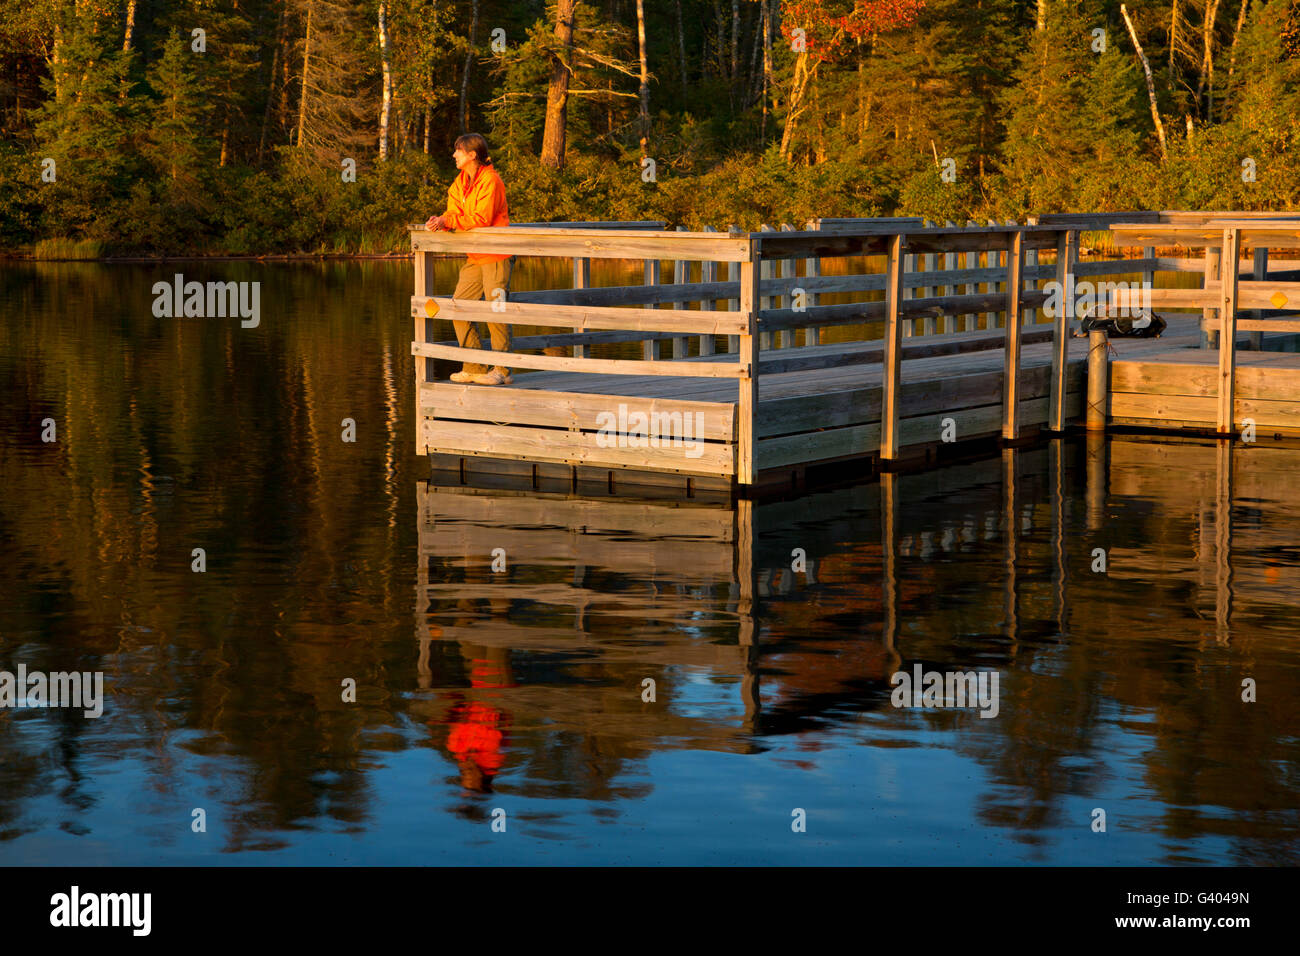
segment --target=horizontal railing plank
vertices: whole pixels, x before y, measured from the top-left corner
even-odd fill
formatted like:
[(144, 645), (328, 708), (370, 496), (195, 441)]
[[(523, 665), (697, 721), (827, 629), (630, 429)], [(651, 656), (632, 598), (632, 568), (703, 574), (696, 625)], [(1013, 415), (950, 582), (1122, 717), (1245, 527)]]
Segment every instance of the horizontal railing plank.
[[(1133, 309), (1146, 305), (1165, 308), (1219, 308), (1223, 282), (1212, 280), (1206, 282), (1203, 288), (1154, 289), (1147, 292), (1129, 289), (1111, 290), (1107, 295), (1108, 307)], [(1300, 282), (1268, 281), (1261, 282), (1239, 281), (1237, 285), (1238, 293), (1236, 303), (1238, 309), (1281, 309), (1289, 307), (1300, 310)]]
[(733, 237), (726, 233), (621, 230), (570, 228), (482, 227), (462, 232), (416, 230), (411, 233), (413, 251), (455, 254), (506, 254), (528, 256), (559, 256), (589, 258), (642, 259), (676, 259), (739, 262), (750, 261), (750, 239), (743, 235)]
[(581, 358), (562, 356), (534, 355), (413, 342), (410, 353), (415, 356), (484, 364), (490, 366), (501, 365), (508, 368), (520, 368), (622, 375), (656, 375), (674, 377), (749, 378), (749, 365), (738, 362), (707, 362), (622, 360)]
[[(886, 303), (879, 301), (815, 306), (799, 311), (793, 309), (763, 310), (759, 316), (759, 331), (769, 331), (884, 320)], [(943, 314), (962, 314), (1004, 310), (1007, 302), (1007, 292), (935, 297), (927, 299), (904, 300), (900, 304), (902, 317), (909, 318)], [(1047, 301), (1048, 293), (1041, 291), (1023, 291), (1020, 300), (1023, 308), (1040, 308)]]
[[(749, 320), (744, 314), (711, 312), (700, 310), (669, 310), (584, 306), (557, 308), (553, 306), (512, 301), (493, 301), (411, 296), (412, 315), (442, 318), (563, 328), (629, 331), (664, 331), (693, 334), (749, 334)], [(428, 311), (432, 301), (434, 312)]]

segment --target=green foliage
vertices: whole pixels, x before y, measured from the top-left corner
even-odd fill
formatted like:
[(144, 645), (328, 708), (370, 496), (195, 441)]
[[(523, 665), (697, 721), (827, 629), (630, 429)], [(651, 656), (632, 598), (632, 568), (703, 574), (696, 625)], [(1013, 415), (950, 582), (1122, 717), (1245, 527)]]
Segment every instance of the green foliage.
[(42, 183), (39, 160), (20, 147), (0, 142), (0, 248), (17, 248), (27, 245), (37, 238), (41, 211), (41, 189), (48, 184)]
[[(638, 139), (639, 73), (635, 4), (578, 3), (563, 171), (543, 168), (538, 161), (552, 67), (558, 51), (554, 3), (480, 0), (471, 40), (471, 4), (423, 0), (386, 0), (392, 91), (387, 159), (378, 161), (381, 71), (376, 0), (194, 0), (137, 4), (132, 48), (124, 50), (120, 4), (0, 0), (0, 67), (8, 85), (0, 107), (0, 248), (24, 250), (43, 237), (135, 254), (385, 252), (408, 247), (407, 226), (445, 209), (452, 141), (463, 128), (485, 130), (506, 185), (512, 220), (659, 219), (687, 227), (800, 223), (813, 217), (915, 215), (938, 221), (1001, 220), (1055, 211), (1139, 208), (1298, 208), (1300, 170), (1293, 161), (1300, 139), (1300, 6), (1292, 0), (1255, 0), (1234, 45), (1237, 5), (1221, 5), (1213, 43), (1214, 79), (1202, 75), (1200, 4), (1180, 3), (1178, 44), (1170, 51), (1171, 3), (1128, 7), (1150, 63), (1167, 142), (1162, 159), (1142, 71), (1115, 0), (1052, 0), (1043, 32), (1035, 29), (1036, 5), (1019, 0), (928, 0), (912, 25), (878, 33), (847, 34), (799, 90), (796, 53), (776, 22), (766, 85), (757, 3), (743, 2), (734, 37), (730, 5), (698, 0), (678, 3), (645, 5), (654, 181), (643, 180)], [(804, 104), (784, 160), (779, 147), (795, 93)], [(308, 13), (313, 20), (307, 109), (301, 110)], [(193, 27), (206, 29), (207, 52), (191, 49)], [(340, 176), (343, 156), (357, 160), (354, 183)], [(41, 182), (41, 160), (56, 163), (56, 181)], [(488, 46), (497, 29), (506, 31), (504, 53)], [(1098, 26), (1108, 33), (1105, 52), (1093, 48)], [(1256, 180), (1242, 176), (1248, 158)]]

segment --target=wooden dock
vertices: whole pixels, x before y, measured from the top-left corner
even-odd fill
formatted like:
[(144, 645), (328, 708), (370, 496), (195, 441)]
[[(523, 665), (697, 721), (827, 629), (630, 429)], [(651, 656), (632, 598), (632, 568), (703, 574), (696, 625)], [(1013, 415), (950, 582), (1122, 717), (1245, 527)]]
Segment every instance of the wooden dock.
[[(1047, 217), (1027, 225), (929, 226), (916, 220), (829, 220), (755, 233), (667, 231), (659, 223), (516, 226), (459, 233), (413, 231), (417, 452), (460, 475), (521, 474), (603, 486), (663, 484), (694, 494), (705, 488), (791, 488), (806, 480), (809, 469), (853, 467), (883, 470), (930, 460), (974, 442), (1016, 443), (1090, 421), (1161, 428), (1208, 427), (1230, 435), (1247, 419), (1278, 434), (1300, 430), (1300, 403), (1291, 403), (1285, 379), (1297, 357), (1239, 350), (1300, 327), (1293, 317), (1237, 315), (1237, 308), (1300, 302), (1299, 262), (1269, 263), (1266, 248), (1300, 248), (1300, 219), (1236, 213), (1122, 213)], [(511, 290), (505, 302), (452, 300), (431, 287), (433, 255), (470, 252), (562, 257), (574, 261), (571, 290)], [(1074, 301), (1038, 287), (1045, 279), (1068, 291), (1096, 278), (1138, 275), (1170, 326), (1160, 339), (1071, 340)], [(510, 357), (435, 339), (437, 320), (456, 319), (539, 327), (547, 334), (517, 336)], [(435, 380), (433, 360), (502, 364), (518, 370), (514, 386), (492, 388)], [(1143, 258), (1079, 262), (1079, 234), (1084, 230), (1107, 230), (1143, 249)], [(644, 285), (591, 288), (591, 259), (643, 259)], [(1201, 287), (1150, 291), (1157, 272), (1202, 272)], [(879, 256), (884, 270), (823, 275), (822, 260), (837, 257), (864, 268), (867, 256)], [(1098, 281), (1100, 307), (1111, 311), (1133, 305), (1124, 290)], [(823, 343), (821, 330), (849, 325), (883, 337)], [(1225, 309), (1234, 329), (1223, 349), (1206, 349)], [(1227, 386), (1236, 403), (1224, 419), (1218, 384), (1240, 361), (1242, 370)], [(1204, 249), (1202, 258), (1157, 257), (1160, 244)], [(1239, 261), (1231, 281), (1220, 281), (1218, 263), (1227, 254)], [(1242, 281), (1238, 249), (1257, 249)], [(822, 304), (820, 296), (853, 293), (859, 301)], [(664, 259), (672, 264), (673, 283), (660, 282)], [(641, 357), (628, 359), (625, 345), (640, 342)]]

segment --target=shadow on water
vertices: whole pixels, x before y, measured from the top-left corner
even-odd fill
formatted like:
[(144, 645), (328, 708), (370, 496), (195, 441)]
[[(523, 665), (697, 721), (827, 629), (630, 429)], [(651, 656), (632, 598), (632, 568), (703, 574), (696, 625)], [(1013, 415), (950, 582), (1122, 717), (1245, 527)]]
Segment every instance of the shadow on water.
[[(414, 456), (407, 273), (386, 264), (333, 264), (274, 271), (259, 324), (155, 319), (149, 308), (151, 284), (175, 268), (71, 266), (39, 277), (1, 269), (0, 332), (0, 668), (104, 672), (104, 717), (86, 720), (78, 709), (0, 709), (0, 863), (804, 862), (809, 863), (1300, 863), (1295, 606), (1300, 510), (1290, 489), (1300, 456), (1293, 445), (1076, 438), (774, 502), (573, 496), (567, 487), (465, 487)], [(893, 707), (891, 674), (921, 670), (998, 672), (998, 716), (967, 709)], [(267, 267), (224, 264), (221, 277), (241, 279)], [(808, 834), (791, 834), (791, 808), (808, 810)], [(1088, 829), (1097, 807), (1108, 811), (1108, 833)], [(490, 829), (498, 809), (508, 815), (508, 841)], [(40, 440), (45, 418), (57, 422), (57, 442)], [(206, 810), (207, 833), (191, 828), (195, 808)]]

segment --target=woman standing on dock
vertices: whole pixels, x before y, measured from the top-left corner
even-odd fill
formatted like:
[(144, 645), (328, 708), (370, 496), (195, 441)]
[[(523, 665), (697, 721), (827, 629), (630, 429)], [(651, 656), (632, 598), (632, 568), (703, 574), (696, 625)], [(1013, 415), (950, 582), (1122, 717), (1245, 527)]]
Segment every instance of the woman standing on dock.
[[(460, 173), (449, 188), (447, 211), (428, 220), (426, 228), (436, 231), (447, 229), (459, 231), (485, 226), (509, 226), (509, 219), (504, 184), (492, 164), (484, 137), (477, 133), (469, 133), (456, 138), (453, 157)], [(514, 259), (511, 255), (469, 254), (460, 274), (452, 299), (505, 301)], [(491, 369), (476, 363), (465, 363), (461, 371), (450, 376), (452, 382), (486, 385), (510, 385), (513, 379), (507, 366), (498, 365)], [(460, 346), (473, 349), (483, 348), (477, 327), (472, 321), (452, 320)], [(511, 328), (509, 324), (488, 322), (493, 351), (508, 352), (511, 347)]]

